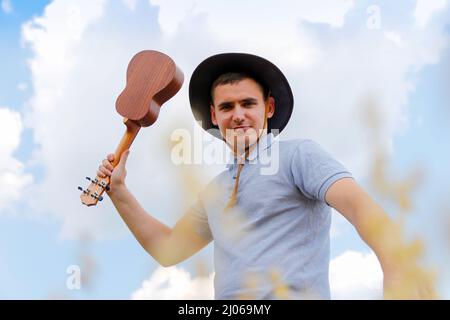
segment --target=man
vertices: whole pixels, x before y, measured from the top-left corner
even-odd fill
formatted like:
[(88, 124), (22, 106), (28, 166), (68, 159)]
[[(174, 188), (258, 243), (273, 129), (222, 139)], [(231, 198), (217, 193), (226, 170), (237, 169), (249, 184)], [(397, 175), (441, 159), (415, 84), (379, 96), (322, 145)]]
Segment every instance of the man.
[[(425, 281), (418, 281), (408, 288), (408, 292), (400, 296), (392, 294), (397, 285), (404, 284), (404, 266), (409, 263), (395, 258), (401, 243), (401, 236), (386, 214), (356, 182), (348, 171), (317, 144), (309, 140), (278, 141), (275, 137), (288, 123), (293, 107), (293, 98), (290, 86), (282, 72), (272, 63), (260, 57), (248, 54), (228, 53), (209, 57), (196, 68), (190, 80), (189, 93), (192, 111), (204, 129), (226, 143), (230, 149), (234, 160), (227, 169), (216, 177), (199, 196), (198, 200), (171, 229), (147, 213), (125, 186), (125, 165), (129, 150), (123, 154), (117, 167), (112, 168), (113, 154), (108, 155), (99, 168), (98, 176), (111, 176), (109, 195), (117, 210), (143, 248), (163, 266), (170, 266), (185, 260), (214, 240), (215, 286), (215, 299), (254, 298), (258, 299), (289, 298), (301, 299), (308, 298), (329, 299), (330, 295), (328, 276), (331, 214), (330, 207), (334, 208), (353, 224), (361, 237), (375, 252), (383, 269), (385, 296), (405, 298), (433, 298), (432, 287)], [(263, 160), (278, 161), (277, 171), (262, 175)]]

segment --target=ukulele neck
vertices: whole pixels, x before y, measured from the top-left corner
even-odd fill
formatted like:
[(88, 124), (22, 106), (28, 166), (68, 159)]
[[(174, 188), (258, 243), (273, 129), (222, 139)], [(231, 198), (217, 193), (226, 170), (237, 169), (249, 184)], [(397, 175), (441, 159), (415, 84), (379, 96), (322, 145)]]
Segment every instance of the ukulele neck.
[(123, 136), (116, 149), (114, 155), (114, 160), (112, 164), (115, 167), (118, 163), (120, 160), (121, 155), (125, 150), (129, 149), (134, 140), (138, 133), (141, 127), (138, 123), (134, 121), (127, 118), (124, 118), (123, 122), (126, 126), (126, 131)]

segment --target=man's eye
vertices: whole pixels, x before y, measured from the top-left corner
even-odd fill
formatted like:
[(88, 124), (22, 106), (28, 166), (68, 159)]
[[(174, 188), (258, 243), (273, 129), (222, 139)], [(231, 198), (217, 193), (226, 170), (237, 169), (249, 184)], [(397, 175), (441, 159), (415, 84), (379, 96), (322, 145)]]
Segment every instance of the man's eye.
[(248, 107), (253, 105), (255, 103), (251, 102), (245, 102), (242, 104), (244, 107)]

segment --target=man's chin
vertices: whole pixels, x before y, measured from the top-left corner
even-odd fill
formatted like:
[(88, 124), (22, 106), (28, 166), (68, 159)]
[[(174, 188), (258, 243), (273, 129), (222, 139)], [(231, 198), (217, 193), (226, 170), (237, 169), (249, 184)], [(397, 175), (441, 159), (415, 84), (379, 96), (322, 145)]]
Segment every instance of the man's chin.
[(233, 139), (230, 141), (228, 141), (228, 145), (236, 152), (241, 153), (250, 148), (257, 142), (257, 137), (252, 136), (242, 135), (243, 136), (238, 136)]

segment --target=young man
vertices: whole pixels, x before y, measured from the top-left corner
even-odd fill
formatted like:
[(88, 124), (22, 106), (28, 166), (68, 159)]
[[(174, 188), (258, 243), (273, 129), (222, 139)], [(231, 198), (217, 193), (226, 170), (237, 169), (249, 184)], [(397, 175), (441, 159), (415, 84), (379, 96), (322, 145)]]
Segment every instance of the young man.
[[(400, 234), (385, 213), (355, 181), (347, 170), (317, 144), (309, 140), (278, 141), (275, 137), (288, 123), (293, 107), (293, 96), (288, 82), (280, 70), (272, 63), (260, 57), (247, 54), (229, 53), (212, 56), (201, 63), (194, 72), (190, 81), (189, 92), (192, 111), (205, 130), (222, 140), (230, 147), (234, 161), (205, 188), (198, 200), (171, 229), (147, 213), (125, 186), (125, 166), (129, 151), (123, 154), (116, 168), (112, 168), (113, 155), (109, 154), (100, 167), (98, 174), (111, 176), (109, 196), (118, 211), (143, 248), (163, 266), (170, 266), (185, 260), (214, 240), (215, 288), (215, 299), (229, 299), (244, 298), (267, 299), (284, 297), (297, 299), (308, 298), (329, 299), (330, 293), (328, 277), (331, 215), (330, 207), (334, 208), (353, 224), (361, 237), (376, 253), (384, 273), (385, 297), (416, 298), (433, 298), (433, 289), (427, 282), (419, 281), (411, 285), (403, 296), (388, 295), (399, 285), (404, 283), (403, 266), (395, 256), (401, 242)], [(277, 161), (277, 170), (262, 175), (266, 159)]]

